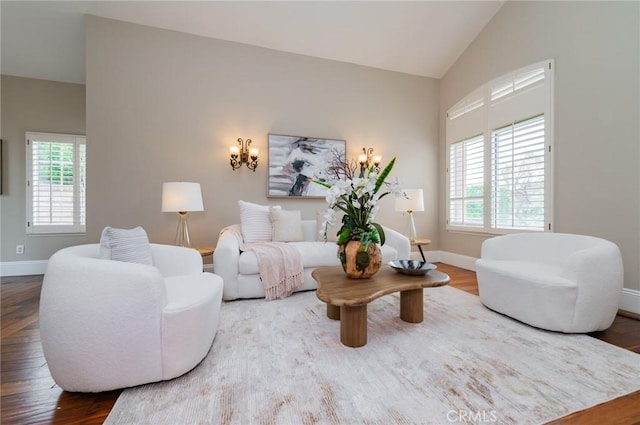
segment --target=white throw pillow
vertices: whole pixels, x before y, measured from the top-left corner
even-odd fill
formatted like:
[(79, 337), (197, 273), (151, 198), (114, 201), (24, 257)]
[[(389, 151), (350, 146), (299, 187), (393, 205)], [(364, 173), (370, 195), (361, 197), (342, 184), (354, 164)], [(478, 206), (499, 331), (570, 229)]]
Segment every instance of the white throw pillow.
[(101, 258), (118, 261), (129, 262), (151, 265), (153, 264), (151, 248), (146, 231), (141, 226), (131, 229), (122, 229), (105, 227), (102, 232), (100, 242), (100, 252)]
[[(270, 213), (270, 206), (256, 204), (239, 200), (241, 232), (243, 237), (244, 243), (269, 242), (273, 241), (273, 231), (269, 213)], [(273, 206), (272, 208), (281, 209), (281, 206)]]
[[(328, 226), (326, 235), (327, 237), (326, 241), (331, 242), (337, 242), (338, 238), (337, 233), (341, 229), (342, 225), (342, 218), (344, 214), (340, 213), (342, 214), (337, 214), (335, 224), (332, 226)], [(325, 241), (323, 234), (324, 232), (324, 228), (323, 224), (325, 211), (316, 211), (317, 235), (317, 241)]]
[(304, 240), (304, 236), (302, 222), (301, 211), (297, 210), (288, 211), (278, 208), (270, 207), (270, 217), (273, 229), (273, 241), (278, 242), (296, 242)]

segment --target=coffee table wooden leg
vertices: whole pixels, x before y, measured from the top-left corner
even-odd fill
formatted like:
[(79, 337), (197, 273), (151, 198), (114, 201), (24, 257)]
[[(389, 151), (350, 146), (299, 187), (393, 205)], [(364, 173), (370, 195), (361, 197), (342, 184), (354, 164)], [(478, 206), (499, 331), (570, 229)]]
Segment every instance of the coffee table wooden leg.
[(354, 307), (342, 306), (340, 308), (340, 337), (343, 344), (350, 347), (360, 347), (365, 345), (367, 341), (367, 306), (366, 305)]
[(423, 288), (410, 290), (400, 292), (400, 317), (403, 321), (411, 323), (419, 323), (423, 321)]
[(340, 320), (340, 307), (334, 305), (328, 304), (327, 305), (327, 317), (334, 320)]

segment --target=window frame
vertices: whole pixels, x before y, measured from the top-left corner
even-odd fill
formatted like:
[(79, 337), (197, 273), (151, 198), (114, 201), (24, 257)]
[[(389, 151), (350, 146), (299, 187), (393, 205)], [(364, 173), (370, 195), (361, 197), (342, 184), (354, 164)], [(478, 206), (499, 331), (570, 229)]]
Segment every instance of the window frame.
[[(445, 119), (446, 171), (446, 199), (445, 216), (446, 230), (452, 232), (495, 235), (528, 232), (553, 232), (553, 155), (554, 123), (553, 97), (554, 89), (554, 61), (550, 58), (510, 72), (492, 80), (474, 90), (455, 104), (447, 111)], [(492, 177), (493, 133), (500, 128), (530, 119), (537, 115), (544, 115), (544, 227), (540, 229), (500, 228), (493, 226), (492, 205), (493, 182)], [(485, 157), (483, 190), (484, 198), (484, 214), (482, 226), (469, 226), (451, 223), (451, 177), (450, 172), (451, 146), (481, 133), (484, 139), (484, 153)], [(536, 99), (537, 112), (519, 106), (520, 99), (527, 100), (531, 97)], [(492, 92), (494, 88), (503, 88), (513, 81), (513, 88), (508, 94), (497, 97)], [(522, 84), (537, 69), (544, 69), (544, 79), (534, 78), (531, 84)], [(451, 121), (461, 118), (466, 121), (461, 120), (458, 126), (450, 125)]]
[[(51, 133), (27, 131), (25, 134), (26, 170), (26, 235), (53, 235), (76, 234), (86, 234), (86, 136), (73, 134)], [(73, 224), (34, 224), (34, 195), (33, 174), (34, 170), (33, 161), (33, 141), (73, 145), (73, 214)], [(49, 207), (49, 212), (54, 208)]]

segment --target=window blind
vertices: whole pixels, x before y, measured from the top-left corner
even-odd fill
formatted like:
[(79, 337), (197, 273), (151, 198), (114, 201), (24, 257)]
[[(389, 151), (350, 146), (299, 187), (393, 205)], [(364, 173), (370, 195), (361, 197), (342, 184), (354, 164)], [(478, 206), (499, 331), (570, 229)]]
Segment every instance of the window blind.
[(524, 89), (536, 87), (544, 83), (545, 75), (545, 70), (544, 66), (540, 66), (533, 69), (524, 70), (502, 78), (498, 79), (491, 84), (490, 98), (493, 103), (508, 96), (516, 94)]
[(484, 106), (484, 93), (482, 90), (478, 90), (467, 96), (447, 111), (447, 116), (448, 120), (452, 121), (468, 113)]
[(499, 229), (545, 230), (545, 129), (544, 114), (492, 131), (491, 162), (492, 181), (491, 194), (491, 212), (492, 228)]
[(448, 223), (452, 226), (460, 226), (483, 227), (484, 223), (484, 137), (480, 135), (450, 145), (449, 160), (449, 216)]
[(77, 233), (85, 231), (86, 199), (85, 181), (86, 171), (86, 146), (84, 137), (39, 133), (27, 133), (27, 166), (28, 202), (27, 233)]

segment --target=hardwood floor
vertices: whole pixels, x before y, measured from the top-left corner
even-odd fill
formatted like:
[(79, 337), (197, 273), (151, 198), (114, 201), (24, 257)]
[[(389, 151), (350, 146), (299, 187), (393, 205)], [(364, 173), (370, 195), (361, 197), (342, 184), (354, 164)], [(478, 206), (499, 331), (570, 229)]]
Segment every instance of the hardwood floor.
[[(38, 309), (42, 276), (27, 276), (29, 277), (2, 278), (0, 289), (1, 303), (1, 405), (0, 420), (2, 424), (101, 424), (107, 416), (120, 393), (116, 391), (95, 394), (69, 393), (61, 390), (55, 383), (50, 375), (42, 351), (39, 332)], [(556, 424), (640, 424), (640, 391), (568, 416), (552, 423)], [(591, 336), (640, 354), (640, 320), (618, 315), (611, 328), (605, 331), (592, 333)], [(478, 291), (476, 277), (474, 272), (439, 263), (437, 268), (451, 276), (451, 285), (477, 295)]]

